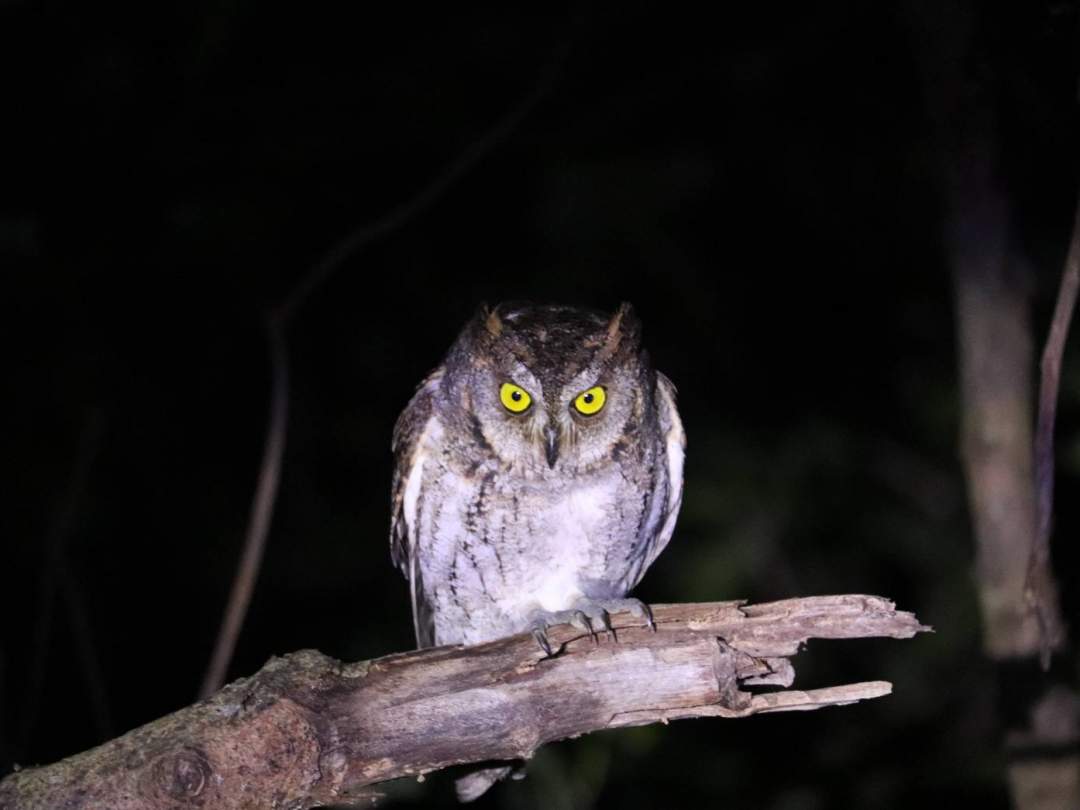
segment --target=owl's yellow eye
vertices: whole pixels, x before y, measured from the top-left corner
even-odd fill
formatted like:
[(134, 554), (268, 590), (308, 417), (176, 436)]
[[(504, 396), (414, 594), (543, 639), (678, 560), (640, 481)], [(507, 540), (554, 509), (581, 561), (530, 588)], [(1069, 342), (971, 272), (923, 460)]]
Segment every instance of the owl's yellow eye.
[(606, 399), (606, 393), (604, 388), (600, 386), (595, 386), (579, 394), (574, 401), (574, 406), (578, 412), (584, 415), (593, 415), (599, 412), (604, 406)]
[(522, 413), (530, 407), (531, 403), (531, 397), (529, 393), (519, 386), (512, 383), (507, 382), (502, 384), (500, 391), (500, 400), (506, 409), (514, 413)]

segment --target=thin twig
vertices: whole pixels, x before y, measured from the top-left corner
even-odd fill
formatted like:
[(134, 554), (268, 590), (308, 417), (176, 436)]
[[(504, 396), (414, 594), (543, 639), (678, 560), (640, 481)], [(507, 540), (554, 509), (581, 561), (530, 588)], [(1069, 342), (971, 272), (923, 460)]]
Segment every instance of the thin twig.
[(1050, 329), (1041, 359), (1041, 377), (1037, 423), (1034, 447), (1037, 508), (1037, 529), (1033, 540), (1025, 587), (1025, 599), (1034, 609), (1038, 618), (1040, 631), (1040, 660), (1044, 670), (1049, 667), (1052, 651), (1061, 641), (1063, 632), (1055, 601), (1048, 598), (1047, 590), (1053, 583), (1050, 559), (1050, 538), (1052, 522), (1054, 490), (1054, 430), (1061, 368), (1065, 344), (1080, 285), (1080, 206), (1078, 206), (1070, 243)]
[(266, 439), (243, 550), (211, 661), (199, 692), (200, 700), (216, 692), (224, 682), (253, 592), (270, 526), (280, 480), (281, 468), (286, 438), (289, 397), (289, 383), (288, 356), (281, 323), (271, 317), (266, 324), (272, 380), (271, 386), (270, 409)]
[(531, 91), (489, 130), (446, 166), (419, 192), (384, 215), (353, 230), (332, 247), (308, 271), (278, 305), (271, 308), (267, 319), (271, 353), (273, 384), (270, 422), (265, 439), (263, 459), (242, 554), (211, 662), (200, 690), (200, 698), (213, 694), (224, 683), (257, 578), (275, 503), (280, 473), (281, 455), (286, 439), (288, 402), (286, 329), (303, 303), (353, 255), (422, 214), (505, 140), (537, 105), (554, 83), (570, 49), (579, 21), (568, 38), (559, 47)]

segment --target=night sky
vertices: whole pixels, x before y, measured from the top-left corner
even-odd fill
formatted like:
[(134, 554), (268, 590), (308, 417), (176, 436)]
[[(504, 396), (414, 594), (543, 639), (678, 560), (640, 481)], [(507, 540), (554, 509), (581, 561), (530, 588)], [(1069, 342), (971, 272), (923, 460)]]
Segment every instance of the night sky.
[[(911, 641), (814, 642), (795, 662), (798, 688), (877, 678), (895, 682), (894, 696), (851, 708), (603, 733), (543, 749), (524, 780), (497, 787), (478, 807), (906, 808), (933, 803), (1006, 809), (995, 669), (981, 656), (971, 533), (960, 466), (954, 303), (944, 220), (942, 126), (928, 103), (934, 67), (925, 32), (953, 21), (964, 3), (840, 3), (791, 8), (726, 6), (716, 15), (641, 2), (573, 7), (277, 6), (234, 0), (117, 6), (17, 0), (0, 4), (0, 75), (4, 75), (0, 231), (9, 415), (0, 595), (0, 772), (73, 754), (195, 700), (242, 546), (266, 427), (271, 376), (263, 321), (349, 236), (407, 204), (467, 156), (462, 172), (359, 249), (336, 253), (332, 270), (299, 304), (287, 328), (290, 408), (283, 478), (261, 574), (229, 678), (252, 674), (271, 656), (309, 647), (351, 661), (408, 649), (413, 643), (406, 583), (389, 561), (390, 436), (395, 417), (480, 303), (520, 299), (610, 308), (633, 302), (655, 364), (675, 382), (688, 438), (685, 505), (674, 539), (636, 592), (646, 601), (763, 600), (847, 591), (888, 595), (938, 631)], [(1031, 291), (1033, 338), (1042, 345), (1077, 202), (1077, 3), (1012, 2), (975, 12), (963, 68), (993, 110), (999, 174), (1016, 226), (1010, 260)], [(1066, 358), (1059, 415), (1056, 562), (1069, 615), (1077, 615), (1077, 490), (1080, 485), (1080, 356), (1074, 339)], [(390, 788), (404, 803), (451, 806), (450, 775)], [(510, 128), (497, 127), (533, 98)]]

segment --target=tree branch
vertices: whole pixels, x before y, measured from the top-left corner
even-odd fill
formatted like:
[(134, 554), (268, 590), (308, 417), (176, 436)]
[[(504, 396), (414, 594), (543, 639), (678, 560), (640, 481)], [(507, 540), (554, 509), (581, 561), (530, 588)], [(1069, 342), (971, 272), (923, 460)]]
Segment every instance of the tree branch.
[(1040, 659), (1043, 670), (1049, 669), (1051, 652), (1064, 644), (1066, 632), (1057, 597), (1057, 589), (1051, 564), (1050, 543), (1054, 495), (1054, 431), (1060, 374), (1066, 340), (1080, 285), (1080, 205), (1078, 207), (1051, 325), (1042, 356), (1037, 422), (1034, 445), (1036, 508), (1036, 532), (1033, 539), (1025, 586), (1025, 599), (1035, 610), (1040, 629)]
[[(65, 807), (155, 810), (185, 806), (306, 808), (324, 804), (363, 806), (375, 800), (369, 786), (405, 776), (418, 777), (456, 764), (528, 758), (545, 743), (599, 730), (693, 717), (741, 717), (764, 712), (817, 709), (890, 694), (891, 684), (882, 680), (807, 691), (774, 689), (791, 685), (795, 672), (789, 660), (811, 638), (909, 637), (928, 629), (881, 597), (850, 595), (802, 598), (758, 605), (726, 602), (653, 606), (657, 632), (644, 628), (628, 613), (611, 617), (617, 640), (603, 634), (596, 639), (566, 624), (548, 632), (556, 655), (546, 659), (529, 633), (475, 646), (427, 649), (346, 665), (313, 651), (303, 651), (272, 660), (254, 676), (234, 682), (209, 699), (148, 724), (99, 747), (46, 767), (18, 771), (0, 782), (0, 810)], [(752, 692), (754, 686), (773, 686), (772, 691)]]
[(288, 353), (282, 325), (274, 318), (267, 318), (266, 327), (272, 380), (270, 398), (270, 410), (262, 460), (252, 504), (242, 553), (210, 662), (199, 692), (199, 699), (205, 699), (221, 688), (224, 682), (254, 590), (270, 527), (280, 481), (286, 439), (289, 403), (289, 376)]

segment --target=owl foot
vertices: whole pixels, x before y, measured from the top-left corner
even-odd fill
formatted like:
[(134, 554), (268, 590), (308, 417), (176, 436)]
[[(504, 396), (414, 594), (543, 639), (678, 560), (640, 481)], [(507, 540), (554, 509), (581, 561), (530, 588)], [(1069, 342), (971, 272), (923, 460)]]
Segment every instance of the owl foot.
[(652, 631), (656, 632), (656, 627), (652, 612), (648, 605), (638, 599), (630, 597), (596, 600), (586, 599), (580, 600), (576, 605), (577, 609), (585, 614), (594, 624), (598, 623), (617, 640), (616, 634), (610, 620), (610, 613), (627, 612), (642, 620)]
[[(589, 634), (593, 639), (594, 643), (598, 641), (597, 633), (591, 622), (590, 618), (584, 610), (571, 609), (560, 611), (539, 611), (535, 613), (531, 623), (533, 636), (539, 646), (548, 658), (553, 656), (554, 652), (546, 633), (548, 628), (562, 624), (569, 624)], [(611, 629), (607, 625), (604, 629)]]
[(535, 614), (531, 623), (534, 639), (548, 658), (555, 654), (546, 633), (548, 628), (561, 624), (569, 624), (591, 635), (594, 643), (598, 643), (598, 631), (610, 633), (613, 639), (617, 640), (616, 634), (610, 620), (610, 613), (627, 612), (644, 621), (651, 630), (656, 631), (656, 625), (650, 608), (643, 602), (635, 598), (621, 598), (596, 600), (584, 598), (576, 602), (573, 609), (558, 611), (540, 611)]

